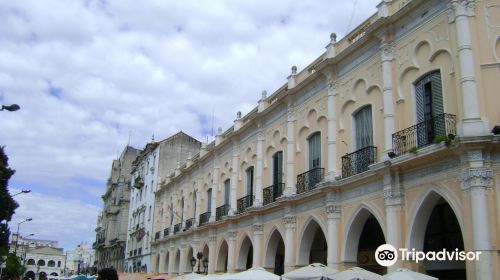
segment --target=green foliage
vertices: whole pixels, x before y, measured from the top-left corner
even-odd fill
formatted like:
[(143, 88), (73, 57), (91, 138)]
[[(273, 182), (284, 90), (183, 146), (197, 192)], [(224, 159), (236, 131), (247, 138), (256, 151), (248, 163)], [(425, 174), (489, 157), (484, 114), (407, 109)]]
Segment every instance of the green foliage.
[(413, 147), (408, 150), (408, 151), (412, 153), (417, 153), (418, 149), (417, 147)]
[(10, 253), (9, 253), (6, 260), (6, 265), (3, 274), (4, 279), (16, 279), (21, 276), (23, 275), (26, 270), (26, 269), (21, 262), (20, 258), (15, 255), (16, 254)]
[(448, 147), (451, 143), (452, 139), (451, 139), (447, 136), (443, 135), (439, 135), (434, 138), (434, 143), (439, 144), (437, 143), (445, 142), (445, 143)]
[(12, 198), (9, 192), (8, 187), (8, 182), (11, 177), (16, 171), (8, 167), (8, 158), (4, 151), (4, 147), (0, 145), (0, 222), (2, 225), (0, 229), (0, 253), (4, 252), (8, 252), (8, 245), (9, 231), (6, 223), (11, 220), (13, 214), (18, 206), (17, 202)]

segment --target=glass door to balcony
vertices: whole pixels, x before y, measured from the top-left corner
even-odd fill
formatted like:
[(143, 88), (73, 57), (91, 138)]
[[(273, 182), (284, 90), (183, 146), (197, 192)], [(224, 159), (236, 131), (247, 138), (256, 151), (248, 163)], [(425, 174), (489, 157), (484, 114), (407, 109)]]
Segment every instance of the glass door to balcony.
[(415, 84), (416, 101), (417, 121), (419, 125), (417, 131), (417, 147), (422, 147), (433, 142), (435, 137), (438, 135), (443, 135), (442, 132), (444, 129), (444, 122), (440, 122), (436, 117), (444, 113), (443, 104), (442, 89), (440, 73), (438, 70), (425, 76)]

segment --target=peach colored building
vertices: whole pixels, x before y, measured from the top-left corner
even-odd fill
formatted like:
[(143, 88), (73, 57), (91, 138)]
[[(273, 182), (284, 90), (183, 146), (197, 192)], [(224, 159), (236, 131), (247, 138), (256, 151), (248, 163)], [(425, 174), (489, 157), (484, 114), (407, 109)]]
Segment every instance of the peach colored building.
[[(269, 96), (264, 91), (256, 108), (243, 117), (239, 112), (233, 126), (225, 131), (220, 130), (215, 140), (171, 174), (159, 180), (155, 201), (151, 263), (153, 271), (175, 275), (191, 271), (190, 259), (199, 252), (208, 260), (208, 272), (240, 271), (253, 266), (260, 266), (279, 274), (317, 261), (338, 269), (359, 266), (381, 273), (405, 266), (444, 279), (499, 279), (500, 153), (500, 99), (498, 91), (500, 78), (500, 0), (384, 0), (378, 6), (378, 11), (340, 41), (333, 33), (323, 54), (300, 72), (294, 66), (287, 83)], [(399, 261), (385, 270), (374, 261), (374, 250), (384, 242), (394, 246), (425, 251), (462, 250), (482, 253), (479, 261)]]

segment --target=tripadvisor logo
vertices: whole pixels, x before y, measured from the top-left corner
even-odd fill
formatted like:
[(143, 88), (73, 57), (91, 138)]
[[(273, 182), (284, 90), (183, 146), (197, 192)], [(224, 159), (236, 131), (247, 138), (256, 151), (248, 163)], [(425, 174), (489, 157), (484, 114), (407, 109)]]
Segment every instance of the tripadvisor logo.
[(382, 266), (387, 267), (394, 265), (397, 262), (399, 254), (401, 261), (414, 261), (417, 263), (427, 260), (428, 261), (478, 261), (480, 256), (481, 252), (472, 252), (460, 251), (457, 249), (450, 251), (444, 249), (440, 251), (428, 251), (430, 252), (417, 251), (414, 249), (410, 250), (405, 248), (400, 248), (398, 252), (395, 247), (389, 244), (384, 244), (379, 246), (375, 252), (375, 258), (378, 264)]

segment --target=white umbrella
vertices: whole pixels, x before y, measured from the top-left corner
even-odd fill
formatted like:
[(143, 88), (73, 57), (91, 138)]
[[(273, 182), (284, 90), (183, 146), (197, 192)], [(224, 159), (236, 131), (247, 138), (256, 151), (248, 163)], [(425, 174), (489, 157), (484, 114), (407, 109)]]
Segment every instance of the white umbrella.
[(255, 279), (262, 280), (280, 280), (280, 277), (276, 275), (265, 270), (264, 268), (260, 267), (254, 267), (256, 268), (251, 268), (245, 271), (235, 274), (222, 276), (220, 279), (225, 280), (257, 280)]
[(209, 274), (202, 277), (196, 279), (199, 280), (220, 280), (224, 279), (221, 277), (225, 276), (225, 274), (223, 275)]
[(195, 273), (191, 273), (187, 274), (181, 275), (171, 279), (172, 280), (189, 280), (196, 279), (204, 277), (204, 275), (202, 275)]
[(402, 268), (398, 268), (397, 270), (382, 277), (385, 279), (398, 280), (438, 280), (438, 278), (437, 278), (420, 273), (412, 271), (408, 269)]
[(314, 263), (296, 270), (292, 271), (281, 276), (282, 280), (312, 280), (331, 279), (335, 279), (334, 274), (338, 273), (338, 270), (333, 269), (319, 263)]
[(383, 277), (378, 274), (368, 271), (358, 267), (354, 267), (347, 270), (335, 274), (334, 279), (337, 280), (385, 280)]

